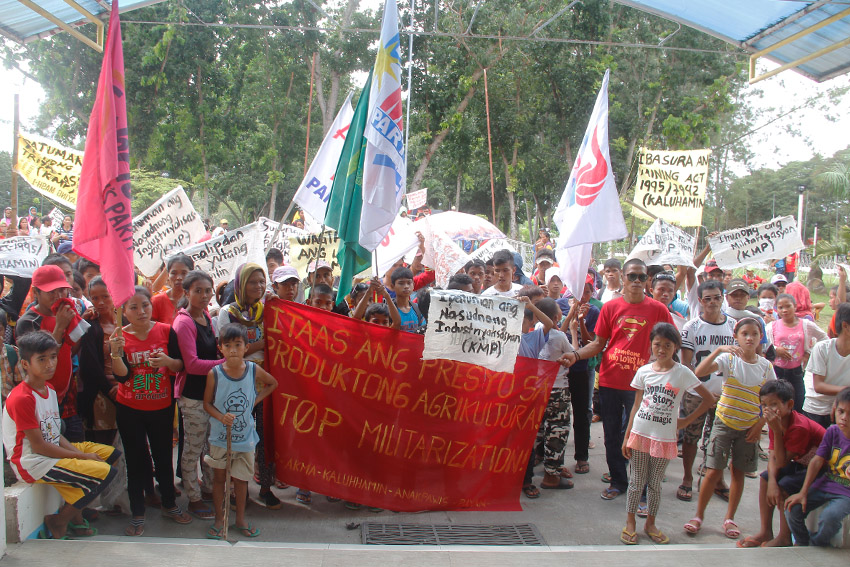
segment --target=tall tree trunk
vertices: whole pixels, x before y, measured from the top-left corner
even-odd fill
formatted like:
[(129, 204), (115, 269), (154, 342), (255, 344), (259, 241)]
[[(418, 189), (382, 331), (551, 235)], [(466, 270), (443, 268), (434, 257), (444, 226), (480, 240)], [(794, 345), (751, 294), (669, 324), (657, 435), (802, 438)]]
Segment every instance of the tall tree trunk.
[[(278, 176), (274, 174), (274, 178), (271, 189), (271, 194), (269, 204), (269, 216), (272, 220), (276, 220), (276, 201), (279, 182)], [(277, 152), (275, 152), (272, 162), (272, 172), (276, 174), (278, 170), (278, 163), (279, 157)], [(276, 141), (279, 128), (280, 121), (275, 121), (273, 132), (273, 137)]]
[[(323, 135), (326, 135), (332, 124), (336, 114), (341, 76), (340, 72), (333, 70), (330, 71), (330, 91), (326, 99), (324, 95), (324, 87), (321, 70), (321, 51), (317, 58), (317, 69), (316, 80), (315, 84), (316, 88), (317, 100), (321, 111), (323, 124)], [(340, 23), (340, 28), (337, 34), (340, 40), (344, 39), (344, 34), (342, 30), (350, 26), (352, 17), (358, 6), (361, 0), (348, 0), (343, 13)], [(342, 50), (338, 49), (333, 55), (334, 60), (342, 58), (343, 54)]]
[(510, 171), (515, 171), (518, 159), (518, 143), (515, 143), (512, 154), (512, 160), (509, 162), (500, 147), (499, 151), (503, 162), (505, 173), (507, 199), (509, 207), (509, 237), (514, 240), (518, 240), (517, 213), (517, 209), (516, 205), (515, 192), (512, 183), (514, 182)]

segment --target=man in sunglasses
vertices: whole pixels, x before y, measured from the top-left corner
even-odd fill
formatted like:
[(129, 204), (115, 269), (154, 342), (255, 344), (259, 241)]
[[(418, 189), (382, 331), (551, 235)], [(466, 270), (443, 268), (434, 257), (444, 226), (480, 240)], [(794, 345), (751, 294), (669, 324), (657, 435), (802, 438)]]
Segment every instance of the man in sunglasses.
[(655, 324), (661, 322), (674, 324), (667, 307), (660, 302), (646, 296), (645, 286), (648, 279), (647, 266), (641, 259), (631, 259), (624, 264), (624, 276), (623, 297), (611, 300), (602, 307), (595, 329), (596, 337), (591, 343), (561, 357), (559, 362), (567, 367), (604, 351), (599, 372), (599, 389), (600, 411), (603, 423), (606, 457), (610, 473), (610, 485), (601, 495), (601, 499), (612, 500), (625, 492), (628, 486), (627, 462), (622, 453), (621, 449), (624, 438), (624, 417), (628, 416), (634, 403), (635, 392), (630, 385), (636, 371), (648, 361), (650, 352), (650, 334)]

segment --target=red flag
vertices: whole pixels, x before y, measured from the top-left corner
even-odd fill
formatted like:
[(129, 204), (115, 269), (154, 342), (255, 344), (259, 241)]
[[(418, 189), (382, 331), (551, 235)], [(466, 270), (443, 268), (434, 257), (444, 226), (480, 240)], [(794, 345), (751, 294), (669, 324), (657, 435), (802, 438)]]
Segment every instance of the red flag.
[(79, 187), (73, 246), (75, 252), (100, 266), (103, 277), (116, 305), (121, 305), (133, 295), (134, 280), (133, 259), (133, 235), (127, 118), (125, 101), (124, 64), (117, 0), (113, 3), (95, 103), (90, 117)]

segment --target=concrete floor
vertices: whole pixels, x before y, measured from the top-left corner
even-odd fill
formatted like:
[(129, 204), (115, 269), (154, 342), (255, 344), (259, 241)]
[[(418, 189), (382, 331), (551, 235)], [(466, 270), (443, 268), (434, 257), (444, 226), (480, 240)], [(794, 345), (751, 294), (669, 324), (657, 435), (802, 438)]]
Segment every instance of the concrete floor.
[[(314, 493), (312, 506), (303, 506), (295, 501), (295, 489), (274, 490), (284, 503), (282, 510), (271, 511), (251, 503), (247, 510), (248, 520), (261, 530), (261, 535), (250, 542), (280, 542), (302, 544), (360, 544), (360, 528), (347, 529), (347, 525), (365, 522), (400, 523), (449, 523), (484, 524), (534, 523), (550, 546), (621, 546), (619, 535), (625, 521), (626, 497), (622, 496), (613, 501), (603, 501), (599, 495), (606, 485), (599, 479), (606, 470), (601, 422), (592, 425), (592, 438), (596, 445), (591, 451), (591, 473), (574, 476), (575, 488), (571, 490), (542, 490), (540, 499), (531, 500), (521, 496), (523, 510), (519, 512), (439, 512), (404, 514), (387, 512), (373, 513), (364, 508), (359, 511), (346, 510), (342, 502), (331, 503), (323, 496)], [(708, 544), (731, 547), (735, 544), (724, 536), (721, 527), (727, 503), (714, 496), (707, 510), (703, 531), (692, 537), (683, 531), (682, 525), (695, 515), (697, 492), (689, 504), (675, 498), (676, 489), (681, 482), (682, 469), (681, 460), (676, 459), (667, 469), (667, 480), (663, 485), (662, 503), (657, 524), (670, 538), (672, 544)], [(161, 517), (158, 510), (148, 509), (143, 540), (154, 538), (202, 538), (212, 521), (194, 520), (191, 524), (183, 526)], [(758, 480), (747, 478), (744, 494), (736, 519), (744, 534), (751, 534), (758, 529)], [(99, 531), (98, 539), (113, 539), (122, 535), (129, 517), (110, 518), (102, 515), (95, 525)], [(649, 545), (649, 539), (643, 535), (640, 519), (638, 525), (641, 545)], [(232, 529), (229, 538), (233, 542), (247, 540)], [(571, 441), (567, 450), (569, 468), (573, 468)], [(542, 466), (536, 470), (535, 482), (540, 485)], [(251, 482), (250, 492), (255, 495), (258, 487)], [(182, 495), (177, 502), (185, 506), (186, 498)], [(765, 434), (762, 445), (768, 446)], [(761, 469), (766, 468), (766, 463), (761, 461)]]

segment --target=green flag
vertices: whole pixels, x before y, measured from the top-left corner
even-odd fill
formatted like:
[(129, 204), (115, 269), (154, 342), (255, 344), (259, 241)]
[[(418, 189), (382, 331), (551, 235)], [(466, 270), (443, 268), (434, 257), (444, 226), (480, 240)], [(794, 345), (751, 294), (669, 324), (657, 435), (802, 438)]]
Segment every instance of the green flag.
[(361, 272), (371, 266), (371, 254), (359, 244), (360, 223), (362, 207), (362, 193), (363, 169), (366, 140), (364, 133), (368, 117), (369, 95), (371, 87), (372, 75), (371, 71), (363, 88), (350, 125), (334, 177), (325, 217), (325, 224), (337, 231), (340, 241), (338, 256), (341, 272), (337, 300), (338, 304), (350, 293), (353, 276)]

